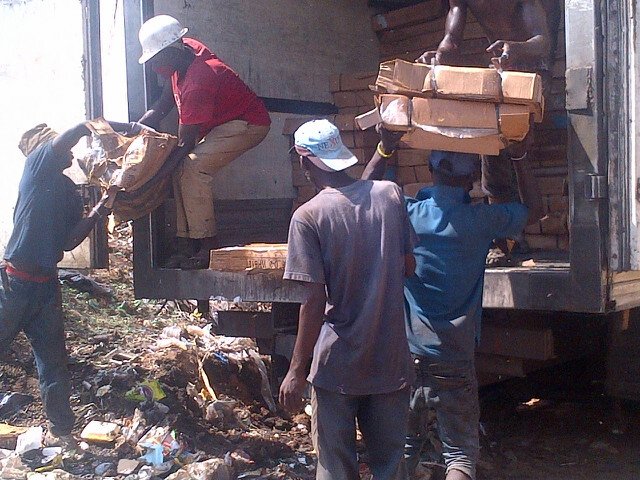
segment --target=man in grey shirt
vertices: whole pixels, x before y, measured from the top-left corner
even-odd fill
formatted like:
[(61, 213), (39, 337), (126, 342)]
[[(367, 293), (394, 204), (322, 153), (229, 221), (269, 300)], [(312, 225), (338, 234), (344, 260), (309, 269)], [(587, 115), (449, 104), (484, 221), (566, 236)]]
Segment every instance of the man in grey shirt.
[[(405, 273), (412, 273), (415, 265), (412, 253), (414, 235), (408, 219), (401, 190), (392, 182), (354, 180), (344, 170), (358, 161), (343, 144), (337, 128), (325, 119), (303, 124), (295, 133), (295, 148), (307, 176), (321, 192), (295, 212), (290, 224), (287, 259), (284, 278), (307, 283), (308, 296), (300, 311), (298, 334), (289, 371), (280, 389), (280, 401), (290, 412), (299, 409), (307, 380), (312, 384), (312, 435), (318, 458), (317, 479), (357, 479), (356, 419), (368, 452), (368, 465), (376, 479), (400, 478), (408, 404), (408, 388), (414, 380), (404, 327), (403, 306), (403, 282)], [(307, 378), (307, 368), (312, 356), (311, 371)]]

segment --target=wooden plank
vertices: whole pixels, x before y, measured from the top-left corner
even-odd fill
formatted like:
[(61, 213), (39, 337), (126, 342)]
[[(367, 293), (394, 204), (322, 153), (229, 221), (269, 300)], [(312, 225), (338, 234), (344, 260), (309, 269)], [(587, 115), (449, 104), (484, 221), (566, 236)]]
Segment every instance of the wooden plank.
[(372, 19), (372, 27), (375, 32), (396, 29), (403, 26), (412, 25), (439, 18), (445, 15), (442, 0), (430, 0), (419, 4), (399, 9), (383, 14), (375, 15)]
[(547, 360), (554, 357), (554, 339), (552, 330), (547, 328), (535, 330), (526, 329), (500, 325), (489, 325), (482, 326), (481, 339), (476, 351), (480, 353), (535, 360)]
[[(429, 32), (400, 41), (380, 44), (380, 50), (382, 54), (387, 54), (398, 51), (400, 52), (409, 51), (413, 51), (417, 49), (436, 49), (443, 37), (443, 31)], [(465, 29), (465, 34), (463, 38), (463, 46), (465, 41), (479, 40), (485, 48), (489, 45), (488, 41), (479, 24), (475, 24), (469, 28)], [(461, 51), (466, 53), (465, 49)]]
[(430, 49), (435, 49), (434, 46), (437, 47), (442, 39), (442, 32), (433, 32), (413, 37), (399, 42), (389, 43), (380, 43), (380, 50), (381, 54), (387, 56), (392, 55), (396, 52), (404, 53), (411, 51)]
[(231, 272), (242, 272), (252, 270), (284, 270), (287, 253), (287, 244), (251, 244), (246, 246), (226, 247), (211, 251), (209, 268), (213, 270)]

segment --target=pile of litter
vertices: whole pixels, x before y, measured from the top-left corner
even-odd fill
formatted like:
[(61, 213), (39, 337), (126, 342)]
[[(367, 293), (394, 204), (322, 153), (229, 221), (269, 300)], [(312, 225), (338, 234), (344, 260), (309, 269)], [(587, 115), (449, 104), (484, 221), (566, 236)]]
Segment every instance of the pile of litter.
[[(268, 357), (261, 357), (252, 339), (217, 336), (211, 333), (211, 324), (201, 327), (190, 323), (182, 326), (171, 325), (144, 339), (144, 344), (132, 340), (129, 350), (125, 342), (106, 352), (95, 349), (75, 350), (81, 363), (91, 363), (93, 373), (83, 376), (78, 386), (80, 403), (78, 443), (49, 447), (44, 444), (43, 426), (18, 427), (4, 423), (0, 431), (0, 479), (84, 478), (88, 475), (131, 480), (166, 478), (170, 480), (252, 478), (312, 478), (315, 474), (313, 450), (309, 440), (310, 418), (305, 412), (291, 419), (275, 405), (267, 367)], [(13, 393), (0, 400), (0, 409), (15, 412), (32, 401), (32, 397)], [(108, 335), (98, 339), (100, 344), (111, 343)]]

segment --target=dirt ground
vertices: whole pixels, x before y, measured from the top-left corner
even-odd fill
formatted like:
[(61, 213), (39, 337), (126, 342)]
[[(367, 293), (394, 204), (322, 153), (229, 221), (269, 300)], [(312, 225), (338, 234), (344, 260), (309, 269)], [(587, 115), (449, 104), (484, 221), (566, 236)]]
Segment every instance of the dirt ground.
[[(181, 459), (227, 458), (241, 478), (314, 478), (314, 451), (309, 438), (310, 418), (304, 413), (291, 418), (279, 410), (271, 412), (263, 393), (259, 368), (250, 354), (252, 342), (203, 348), (202, 338), (186, 333), (187, 325), (207, 326), (212, 321), (193, 311), (193, 305), (170, 302), (135, 300), (132, 293), (131, 244), (128, 228), (121, 228), (111, 237), (111, 270), (91, 272), (92, 277), (111, 288), (114, 297), (98, 297), (63, 286), (73, 388), (72, 403), (78, 418), (75, 435), (91, 420), (105, 420), (128, 426), (138, 409), (147, 426), (169, 425), (181, 447)], [(640, 479), (640, 406), (630, 403), (618, 405), (604, 395), (602, 358), (588, 358), (488, 387), (481, 390), (482, 420), (481, 457), (478, 480), (527, 479), (535, 480)], [(38, 395), (37, 376), (26, 338), (20, 336), (13, 344), (10, 352), (0, 352), (0, 394), (13, 391), (34, 395), (34, 401), (0, 421), (16, 425), (46, 425)], [(81, 478), (98, 478), (94, 469), (105, 462), (115, 465), (120, 458), (136, 458), (140, 454), (131, 443), (92, 445), (64, 461), (62, 469)], [(167, 409), (160, 409), (152, 403), (126, 399), (126, 393), (144, 380), (157, 380), (167, 397), (160, 401)], [(229, 405), (208, 418), (211, 398), (197, 402), (193, 393), (202, 387), (201, 364), (221, 405)], [(176, 345), (166, 327), (179, 326), (178, 333), (189, 347)], [(433, 465), (433, 479), (442, 478), (442, 469)], [(108, 474), (115, 478), (126, 478), (112, 471)]]

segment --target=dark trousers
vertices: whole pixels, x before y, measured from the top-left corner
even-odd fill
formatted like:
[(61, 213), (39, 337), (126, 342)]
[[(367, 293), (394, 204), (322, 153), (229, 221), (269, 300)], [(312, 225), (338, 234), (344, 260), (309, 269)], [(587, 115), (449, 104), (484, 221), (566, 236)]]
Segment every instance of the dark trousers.
[(315, 387), (312, 391), (312, 436), (318, 459), (316, 478), (320, 480), (354, 480), (359, 478), (359, 469), (356, 448), (356, 423), (362, 434), (368, 455), (368, 465), (373, 475), (373, 480), (382, 480), (407, 478), (403, 463), (403, 452), (409, 402), (409, 388), (392, 393), (359, 396), (342, 394)]
[(416, 382), (412, 390), (405, 458), (407, 468), (411, 475), (420, 461), (422, 450), (429, 438), (430, 423), (435, 413), (436, 428), (437, 434), (442, 445), (442, 455), (448, 472), (453, 469), (461, 471), (474, 480), (476, 476), (476, 466), (479, 455), (479, 411), (478, 388), (473, 360), (454, 364), (414, 355), (416, 370)]
[(0, 289), (0, 352), (7, 352), (12, 341), (20, 330), (25, 332), (33, 349), (39, 377), (41, 395), (45, 410), (51, 425), (51, 431), (56, 435), (65, 435), (71, 432), (75, 419), (69, 403), (70, 391), (70, 380), (67, 365), (67, 354), (65, 346), (64, 322), (61, 304), (60, 287), (56, 277), (45, 284), (27, 281), (11, 276), (3, 275), (4, 280)]

